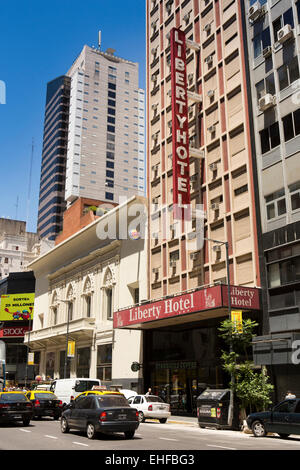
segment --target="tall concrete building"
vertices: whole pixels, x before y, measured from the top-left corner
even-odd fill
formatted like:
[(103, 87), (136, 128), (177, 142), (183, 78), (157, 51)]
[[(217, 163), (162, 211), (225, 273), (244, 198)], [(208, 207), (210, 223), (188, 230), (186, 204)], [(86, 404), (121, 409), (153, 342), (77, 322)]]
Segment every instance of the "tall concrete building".
[[(251, 144), (251, 130), (248, 106), (248, 87), (245, 51), (246, 38), (243, 28), (243, 12), (239, 0), (147, 0), (147, 142), (149, 215), (148, 302), (144, 302), (116, 313), (116, 324), (121, 328), (138, 328), (143, 330), (143, 370), (145, 387), (150, 386), (170, 402), (173, 413), (196, 414), (196, 398), (206, 387), (223, 388), (228, 385), (228, 377), (223, 373), (220, 361), (222, 347), (218, 333), (220, 321), (228, 317), (228, 281), (230, 281), (230, 297), (232, 309), (242, 310), (244, 318), (261, 319), (260, 292), (260, 255), (258, 239), (259, 222), (256, 199), (257, 190), (255, 160)], [(190, 195), (192, 221), (185, 228), (175, 213), (177, 190)], [(204, 205), (204, 233), (197, 229), (197, 205)], [(201, 236), (205, 238), (203, 248), (192, 243)], [(225, 253), (228, 242), (228, 259)], [(181, 169), (177, 167), (179, 157)]]
[(145, 102), (144, 91), (139, 86), (139, 71), (138, 64), (115, 56), (113, 48), (103, 52), (98, 49), (85, 46), (65, 76), (59, 77), (48, 84), (47, 92), (39, 205), (38, 229), (41, 236), (53, 240), (62, 229), (62, 214), (66, 206), (81, 197), (109, 202), (119, 203), (119, 198), (145, 194), (145, 133), (144, 126)]
[(139, 79), (138, 64), (116, 57), (113, 49), (109, 49), (105, 52), (84, 45), (83, 50), (67, 73), (71, 80), (71, 91), (65, 198), (69, 204), (78, 197), (90, 198), (106, 201), (119, 202), (120, 195), (127, 198), (135, 194), (144, 194), (145, 188), (144, 127), (144, 91), (139, 88)]
[(41, 170), (38, 217), (37, 227), (40, 237), (54, 240), (56, 236), (62, 229), (62, 214), (65, 208), (65, 185), (66, 165), (68, 134), (69, 106), (70, 96), (70, 77), (62, 76), (53, 80), (47, 84), (46, 104), (45, 111), (43, 142), (43, 149)]
[(263, 277), (264, 291), (264, 336), (256, 338), (254, 346), (256, 363), (268, 366), (276, 386), (277, 400), (284, 398), (287, 389), (292, 389), (297, 396), (300, 392), (299, 365), (293, 363), (293, 341), (300, 339), (300, 84), (299, 80), (300, 60), (300, 1), (284, 0), (261, 1), (245, 1), (245, 29), (248, 37), (249, 79), (252, 95), (251, 107), (253, 118), (253, 150), (256, 154), (259, 188), (259, 202), (262, 232), (261, 242), (264, 262)]

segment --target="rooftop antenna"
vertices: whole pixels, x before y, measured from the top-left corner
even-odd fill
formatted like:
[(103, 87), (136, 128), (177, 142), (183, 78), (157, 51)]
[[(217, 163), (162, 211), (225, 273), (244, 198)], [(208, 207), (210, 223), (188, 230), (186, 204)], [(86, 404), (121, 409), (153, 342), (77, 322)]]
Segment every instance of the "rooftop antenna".
[[(26, 222), (27, 228), (28, 226), (29, 220), (30, 204), (31, 188), (32, 170), (33, 159), (34, 149), (34, 138), (32, 138), (31, 153), (30, 163), (29, 178), (28, 188), (27, 205), (27, 211)], [(27, 229), (28, 231), (28, 227)]]
[(16, 204), (15, 205), (16, 211), (15, 220), (18, 220), (18, 214), (19, 200), (19, 196), (17, 196)]
[(99, 29), (98, 34), (98, 45), (100, 51), (101, 45), (101, 32)]

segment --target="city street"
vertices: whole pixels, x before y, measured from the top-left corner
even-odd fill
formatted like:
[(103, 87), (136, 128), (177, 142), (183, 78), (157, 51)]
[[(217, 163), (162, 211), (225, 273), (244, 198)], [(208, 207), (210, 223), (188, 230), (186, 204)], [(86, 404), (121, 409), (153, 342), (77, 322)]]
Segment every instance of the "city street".
[(275, 435), (262, 438), (256, 438), (252, 435), (234, 431), (206, 429), (201, 429), (195, 424), (180, 423), (175, 421), (164, 424), (155, 421), (151, 421), (140, 424), (133, 440), (126, 440), (122, 434), (117, 434), (110, 436), (99, 436), (94, 440), (90, 440), (82, 433), (74, 430), (67, 434), (62, 434), (60, 430), (60, 422), (51, 419), (43, 418), (44, 419), (31, 421), (30, 426), (24, 427), (18, 424), (0, 425), (0, 451), (27, 450), (42, 451), (82, 450), (105, 451), (111, 456), (114, 452), (152, 450), (158, 451), (165, 450), (176, 454), (176, 451), (197, 451), (201, 450), (212, 451), (241, 450), (245, 451), (258, 450), (269, 450), (273, 451), (284, 450), (300, 450), (300, 436), (293, 436), (284, 440)]

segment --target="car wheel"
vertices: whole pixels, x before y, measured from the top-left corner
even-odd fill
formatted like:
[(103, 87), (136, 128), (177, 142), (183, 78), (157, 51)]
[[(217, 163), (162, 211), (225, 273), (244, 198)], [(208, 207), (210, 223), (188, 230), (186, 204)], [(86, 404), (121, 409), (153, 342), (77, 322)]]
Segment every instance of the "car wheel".
[(266, 432), (264, 424), (260, 421), (254, 421), (251, 428), (252, 428), (252, 431), (255, 437), (264, 437), (266, 434)]
[(88, 439), (94, 439), (96, 434), (95, 427), (92, 423), (88, 423), (86, 432), (87, 434)]
[(167, 418), (163, 418), (158, 420), (161, 422), (159, 423), (163, 424), (167, 422)]
[(141, 423), (145, 421), (145, 419), (144, 415), (142, 411), (139, 411), (139, 413), (138, 417), (139, 423)]
[(126, 431), (125, 433), (124, 431), (125, 438), (128, 439), (132, 439), (134, 437), (135, 433), (135, 431)]
[(68, 425), (67, 421), (65, 417), (64, 416), (61, 420), (61, 432), (64, 433), (68, 433), (70, 429)]
[(28, 426), (30, 423), (30, 418), (23, 418), (23, 424), (24, 426)]
[(284, 439), (289, 437), (290, 434), (288, 434), (278, 433), (280, 437)]

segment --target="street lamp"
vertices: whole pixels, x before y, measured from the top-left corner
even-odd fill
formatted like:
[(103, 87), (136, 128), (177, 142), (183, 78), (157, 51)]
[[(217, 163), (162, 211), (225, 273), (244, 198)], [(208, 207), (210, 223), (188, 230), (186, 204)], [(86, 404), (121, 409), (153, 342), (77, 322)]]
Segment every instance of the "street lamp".
[[(226, 242), (207, 238), (204, 238), (204, 240), (216, 243), (221, 245), (225, 245), (226, 258), (227, 280), (228, 303), (228, 315), (230, 321), (231, 319), (231, 302), (230, 281), (230, 277), (229, 256), (229, 244), (227, 240)], [(233, 391), (231, 388), (230, 393), (230, 399), (228, 417), (228, 425), (232, 427), (233, 415), (233, 405), (234, 407), (233, 398)], [(234, 375), (232, 372), (231, 377), (231, 383), (235, 382), (234, 381)], [(232, 345), (230, 341), (230, 354), (232, 351)]]
[(68, 304), (67, 318), (67, 322), (66, 341), (65, 356), (64, 367), (64, 379), (66, 378), (67, 368), (67, 361), (68, 347), (69, 331), (70, 313), (70, 300), (59, 299), (56, 301), (61, 302), (63, 302)]

